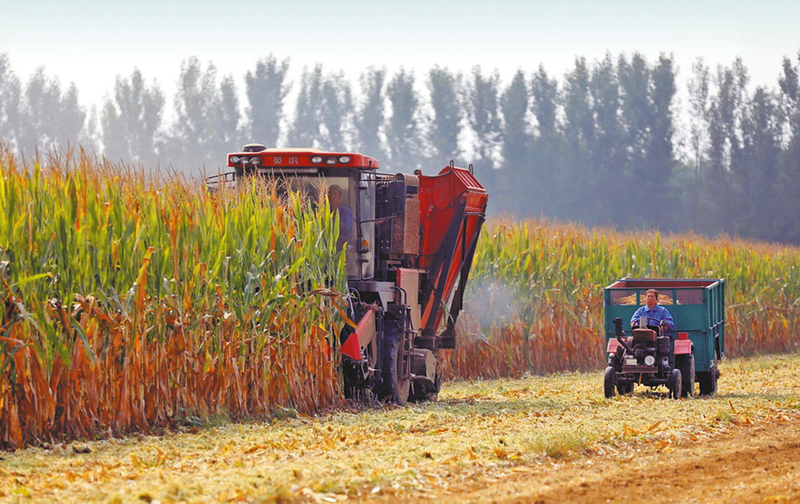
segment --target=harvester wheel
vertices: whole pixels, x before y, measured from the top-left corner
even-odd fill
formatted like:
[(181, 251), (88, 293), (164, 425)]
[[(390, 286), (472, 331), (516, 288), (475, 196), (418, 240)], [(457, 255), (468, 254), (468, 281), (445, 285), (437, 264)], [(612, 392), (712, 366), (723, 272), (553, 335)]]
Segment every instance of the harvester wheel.
[(634, 387), (634, 383), (618, 383), (616, 386), (617, 393), (620, 395), (627, 395), (632, 393)]
[(698, 381), (700, 385), (700, 394), (705, 396), (715, 394), (717, 391), (717, 381), (718, 373), (715, 364), (712, 364), (709, 371), (699, 372), (697, 374)]
[(612, 366), (608, 366), (605, 371), (604, 380), (604, 393), (606, 398), (610, 398), (614, 397), (615, 393), (615, 386), (614, 382), (615, 374), (615, 370)]
[(680, 399), (682, 394), (682, 378), (680, 369), (673, 369), (667, 383), (667, 386), (669, 390), (669, 397), (672, 399)]
[(411, 402), (436, 401), (438, 398), (438, 392), (440, 389), (440, 376), (436, 372), (435, 379), (435, 383), (431, 384), (428, 382), (424, 383), (416, 382), (412, 383), (408, 399)]
[(397, 321), (387, 321), (385, 326), (384, 355), (382, 362), (383, 396), (389, 399), (396, 404), (402, 406), (407, 404), (409, 395), (411, 382), (410, 378), (404, 379), (400, 378), (402, 371), (403, 333)]
[(680, 369), (682, 376), (682, 393), (683, 397), (687, 397), (694, 396), (695, 386), (695, 362), (694, 355), (690, 354), (691, 355), (683, 355), (676, 358), (677, 362), (677, 368)]

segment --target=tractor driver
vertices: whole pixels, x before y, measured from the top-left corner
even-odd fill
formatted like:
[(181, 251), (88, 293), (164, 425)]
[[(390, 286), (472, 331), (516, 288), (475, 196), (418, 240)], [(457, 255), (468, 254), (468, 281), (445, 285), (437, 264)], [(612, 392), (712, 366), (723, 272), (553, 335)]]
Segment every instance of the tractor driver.
[(659, 292), (655, 289), (648, 289), (645, 294), (645, 305), (638, 308), (634, 313), (631, 319), (631, 328), (639, 327), (640, 316), (647, 316), (647, 326), (657, 331), (660, 324), (664, 320), (667, 324), (666, 334), (669, 334), (674, 327), (674, 321), (672, 315), (664, 306), (658, 305)]

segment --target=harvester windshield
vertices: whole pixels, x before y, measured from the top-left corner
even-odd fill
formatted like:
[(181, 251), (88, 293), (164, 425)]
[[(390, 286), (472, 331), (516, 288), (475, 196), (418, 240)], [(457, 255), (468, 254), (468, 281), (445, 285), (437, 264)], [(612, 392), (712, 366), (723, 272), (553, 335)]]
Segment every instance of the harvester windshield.
[(375, 238), (375, 205), (378, 162), (374, 159), (360, 154), (348, 153), (327, 153), (314, 149), (267, 149), (257, 143), (244, 146), (242, 153), (228, 154), (228, 166), (234, 168), (234, 180), (249, 176), (259, 176), (283, 181), (286, 188), (304, 195), (312, 205), (317, 205), (327, 192), (332, 211), (337, 213), (339, 220), (339, 232), (338, 249), (346, 249), (347, 278), (363, 280), (373, 279), (375, 272), (374, 242)]

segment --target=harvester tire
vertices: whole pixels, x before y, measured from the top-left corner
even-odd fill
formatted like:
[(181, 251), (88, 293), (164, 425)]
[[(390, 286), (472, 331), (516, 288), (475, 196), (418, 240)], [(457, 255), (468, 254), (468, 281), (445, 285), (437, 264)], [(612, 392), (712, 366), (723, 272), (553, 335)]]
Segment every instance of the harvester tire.
[(667, 383), (667, 386), (669, 390), (669, 398), (674, 399), (680, 399), (682, 394), (682, 378), (680, 369), (673, 369)]
[(403, 331), (401, 330), (399, 322), (391, 320), (386, 323), (385, 327), (384, 354), (382, 364), (383, 396), (398, 405), (403, 406), (407, 404), (409, 396), (411, 382), (410, 378), (404, 379), (400, 378), (401, 374), (403, 343)]
[(427, 401), (436, 401), (438, 398), (438, 392), (440, 388), (440, 378), (437, 372), (435, 379), (434, 385), (429, 382), (413, 382), (409, 394), (408, 401), (417, 403)]
[(694, 355), (690, 354), (691, 355), (681, 355), (676, 358), (677, 363), (676, 364), (677, 368), (681, 370), (683, 384), (682, 385), (682, 393), (683, 397), (689, 397), (694, 396), (695, 388), (695, 362)]
[(608, 366), (605, 371), (604, 380), (604, 394), (606, 398), (610, 398), (614, 397), (615, 393), (615, 386), (614, 382), (615, 374), (615, 370), (613, 366)]

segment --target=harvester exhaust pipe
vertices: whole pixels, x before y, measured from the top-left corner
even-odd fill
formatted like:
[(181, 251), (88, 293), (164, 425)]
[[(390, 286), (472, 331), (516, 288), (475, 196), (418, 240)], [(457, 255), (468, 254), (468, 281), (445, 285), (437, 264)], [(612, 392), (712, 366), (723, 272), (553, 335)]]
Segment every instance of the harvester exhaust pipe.
[(613, 322), (614, 322), (615, 331), (617, 339), (622, 346), (630, 353), (633, 353), (632, 349), (628, 346), (624, 338), (625, 335), (622, 329), (622, 320), (620, 317), (616, 317)]

